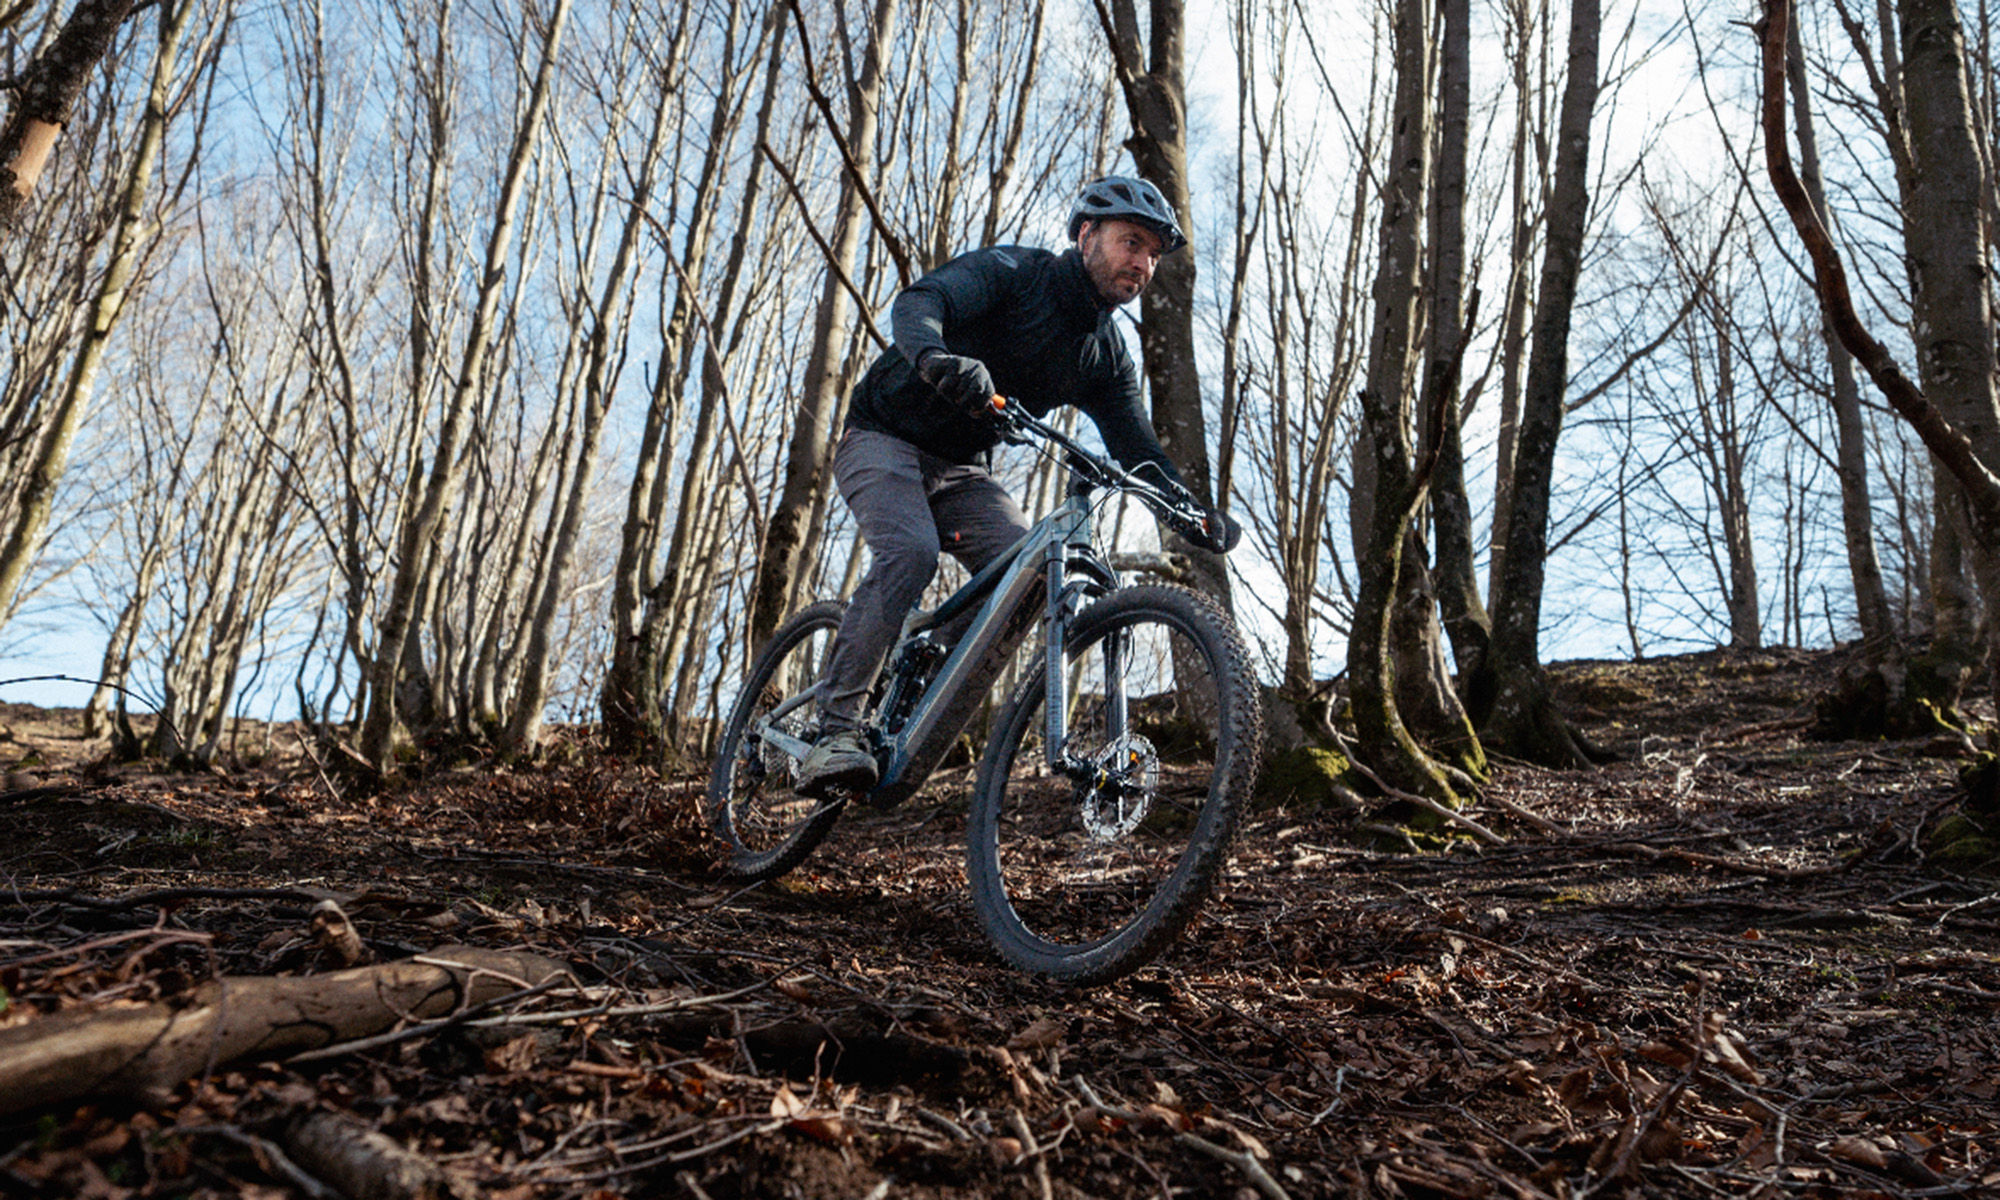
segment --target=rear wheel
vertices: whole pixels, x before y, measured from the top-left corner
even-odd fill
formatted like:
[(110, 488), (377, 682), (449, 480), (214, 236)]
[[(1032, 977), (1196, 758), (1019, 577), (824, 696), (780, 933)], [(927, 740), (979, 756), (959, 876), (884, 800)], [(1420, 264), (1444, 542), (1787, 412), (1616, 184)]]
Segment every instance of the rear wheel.
[(1182, 932), (1212, 889), (1240, 812), (1250, 796), (1261, 743), (1261, 714), (1248, 655), (1227, 616), (1210, 600), (1185, 588), (1147, 585), (1116, 590), (1079, 615), (1066, 633), (1068, 731), (1054, 770), (1045, 749), (1047, 686), (1041, 671), (1025, 681), (999, 714), (980, 769), (969, 820), (967, 869), (974, 905), (986, 933), (1005, 958), (1020, 969), (1083, 983), (1104, 982), (1143, 965)]
[(801, 611), (780, 627), (752, 664), (733, 703), (713, 768), (706, 807), (711, 829), (729, 850), (728, 874), (743, 880), (762, 880), (784, 874), (804, 860), (832, 828), (847, 797), (819, 800), (794, 791), (804, 750), (789, 750), (767, 735), (772, 732), (800, 743), (812, 740), (816, 705), (806, 694), (826, 667), (845, 606), (839, 601), (823, 601)]

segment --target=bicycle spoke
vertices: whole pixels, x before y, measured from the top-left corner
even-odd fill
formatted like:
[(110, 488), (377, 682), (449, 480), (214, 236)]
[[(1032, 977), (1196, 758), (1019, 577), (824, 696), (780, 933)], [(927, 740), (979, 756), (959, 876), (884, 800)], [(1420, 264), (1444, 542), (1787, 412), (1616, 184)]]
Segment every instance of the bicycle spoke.
[(1248, 777), (1237, 751), (1256, 739), (1255, 699), (1237, 642), (1214, 607), (1181, 589), (1150, 588), (1115, 594), (1078, 621), (1064, 675), (1072, 689), (1068, 737), (1053, 771), (1029, 732), (1041, 729), (1047, 689), (1039, 679), (1024, 687), (996, 727), (996, 743), (983, 766), (967, 862), (981, 916), (1003, 952), (1020, 965), (1077, 978), (1107, 978), (1135, 966), (1179, 932), (1210, 885)]
[(711, 778), (709, 801), (710, 826), (731, 852), (731, 873), (744, 878), (766, 878), (785, 872), (802, 860), (828, 831), (847, 797), (816, 799), (795, 792), (802, 754), (816, 733), (816, 706), (809, 697), (826, 663), (839, 622), (840, 605), (820, 604), (807, 609), (780, 630), (754, 663), (730, 709), (732, 715)]

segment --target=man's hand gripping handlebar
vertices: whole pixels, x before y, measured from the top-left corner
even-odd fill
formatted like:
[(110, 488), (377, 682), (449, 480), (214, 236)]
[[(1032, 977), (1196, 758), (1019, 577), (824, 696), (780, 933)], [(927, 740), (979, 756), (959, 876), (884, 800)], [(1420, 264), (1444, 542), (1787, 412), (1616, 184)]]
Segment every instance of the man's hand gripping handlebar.
[[(1006, 442), (1028, 445), (1037, 439), (1065, 450), (1069, 466), (1098, 486), (1110, 487), (1137, 496), (1162, 522), (1193, 544), (1216, 553), (1228, 553), (1241, 539), (1241, 527), (1220, 510), (1209, 507), (1185, 487), (1172, 480), (1155, 464), (1143, 463), (1133, 472), (1091, 451), (1073, 439), (997, 393), (990, 398), (987, 408)], [(1136, 472), (1151, 466), (1159, 481), (1143, 478)]]

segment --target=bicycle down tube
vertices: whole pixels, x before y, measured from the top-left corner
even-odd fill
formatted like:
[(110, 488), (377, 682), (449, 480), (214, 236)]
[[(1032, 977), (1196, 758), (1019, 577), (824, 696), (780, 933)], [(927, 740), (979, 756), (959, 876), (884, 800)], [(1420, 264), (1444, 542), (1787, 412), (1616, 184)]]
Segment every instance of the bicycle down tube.
[[(892, 757), (870, 799), (885, 806), (900, 801), (918, 789), (987, 696), (994, 681), (1045, 611), (1036, 593), (1048, 586), (1051, 561), (1059, 566), (1070, 544), (1087, 525), (1088, 512), (1067, 502), (1030, 529), (1003, 558), (1008, 564), (969, 627), (925, 691), (909, 721), (890, 740)], [(918, 628), (935, 617), (935, 613), (915, 617), (906, 628)]]

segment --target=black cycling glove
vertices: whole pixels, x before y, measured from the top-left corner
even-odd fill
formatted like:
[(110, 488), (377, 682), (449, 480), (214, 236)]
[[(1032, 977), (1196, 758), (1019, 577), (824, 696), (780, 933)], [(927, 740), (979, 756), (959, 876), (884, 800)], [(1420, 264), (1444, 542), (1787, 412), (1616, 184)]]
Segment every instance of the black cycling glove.
[(972, 416), (991, 416), (990, 405), (996, 390), (988, 369), (980, 360), (939, 351), (933, 351), (922, 356), (917, 367), (918, 374), (954, 406)]
[(1199, 526), (1187, 525), (1184, 517), (1169, 523), (1193, 545), (1220, 554), (1227, 554), (1240, 543), (1243, 531), (1241, 526), (1221, 510), (1205, 503), (1184, 485), (1168, 474), (1166, 468), (1157, 462), (1146, 461), (1133, 468), (1135, 476), (1148, 467), (1162, 481), (1158, 485), (1170, 496), (1186, 507), (1200, 509), (1202, 514)]
[(1219, 554), (1226, 554), (1235, 548), (1241, 541), (1243, 531), (1242, 526), (1219, 509), (1207, 507), (1203, 519), (1204, 537), (1191, 539), (1195, 544)]

